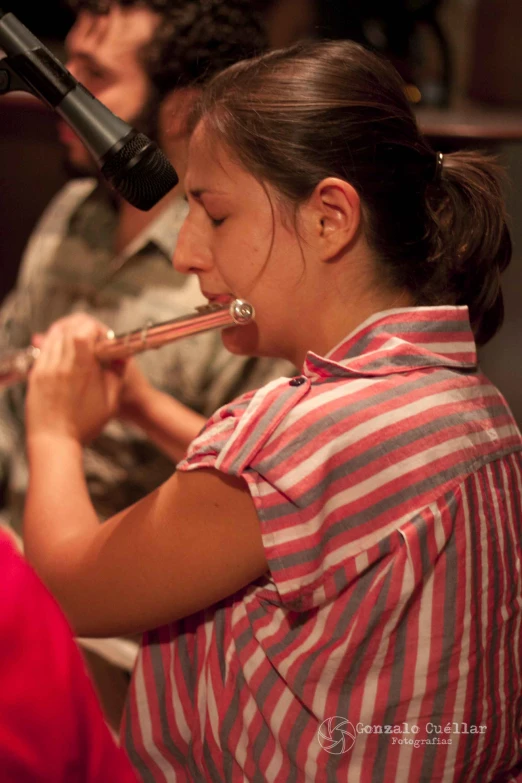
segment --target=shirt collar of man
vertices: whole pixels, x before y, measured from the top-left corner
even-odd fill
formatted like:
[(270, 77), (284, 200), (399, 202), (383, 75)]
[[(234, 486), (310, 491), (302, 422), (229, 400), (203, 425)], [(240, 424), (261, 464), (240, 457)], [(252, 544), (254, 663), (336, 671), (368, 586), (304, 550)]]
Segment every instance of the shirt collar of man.
[(469, 320), (468, 308), (464, 306), (440, 306), (436, 307), (415, 307), (394, 309), (374, 314), (336, 346), (323, 358), (309, 351), (304, 364), (304, 375), (311, 377), (374, 377), (438, 367), (452, 368), (458, 371), (474, 371), (477, 366), (476, 348)]
[(171, 263), (173, 249), (175, 246), (177, 237), (188, 210), (188, 206), (186, 202), (183, 198), (173, 198), (156, 219), (126, 248), (125, 254), (128, 258), (133, 255), (143, 248), (149, 243), (155, 244)]
[[(91, 246), (109, 248), (111, 244), (110, 236), (115, 230), (117, 215), (108, 190), (104, 183), (92, 178), (86, 178), (77, 181), (75, 197), (77, 201), (68, 218), (66, 233), (78, 235)], [(188, 211), (188, 205), (184, 197), (177, 197), (169, 200), (158, 216), (137, 235), (118, 256), (118, 268), (128, 259), (134, 256), (151, 244), (158, 248), (167, 261), (171, 263), (177, 237)]]

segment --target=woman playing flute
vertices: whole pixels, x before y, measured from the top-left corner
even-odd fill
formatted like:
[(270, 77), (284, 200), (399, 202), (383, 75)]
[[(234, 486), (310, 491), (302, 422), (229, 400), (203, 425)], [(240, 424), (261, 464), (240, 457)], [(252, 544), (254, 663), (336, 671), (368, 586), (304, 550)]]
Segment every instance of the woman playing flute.
[(177, 270), (198, 276), (202, 292), (214, 303), (241, 296), (255, 307), (256, 323), (223, 331), (223, 342), (232, 353), (284, 357), (302, 369), (300, 377), (279, 379), (219, 410), (190, 445), (174, 476), (148, 497), (100, 526), (88, 497), (82, 471), (82, 444), (123, 404), (142, 425), (169, 441), (169, 407), (135, 373), (124, 381), (92, 359), (99, 324), (63, 322), (49, 332), (31, 375), (27, 403), (27, 436), (31, 475), (25, 518), (27, 556), (62, 603), (79, 635), (145, 632), (121, 732), (127, 751), (142, 781), (465, 781), (522, 780), (521, 435), (502, 396), (477, 367), (476, 346), (490, 339), (503, 321), (500, 276), (512, 253), (496, 165), (476, 153), (436, 154), (420, 134), (399, 78), (390, 65), (351, 42), (304, 44), (237, 65), (213, 79), (195, 114), (186, 186), (190, 208), (174, 257)]

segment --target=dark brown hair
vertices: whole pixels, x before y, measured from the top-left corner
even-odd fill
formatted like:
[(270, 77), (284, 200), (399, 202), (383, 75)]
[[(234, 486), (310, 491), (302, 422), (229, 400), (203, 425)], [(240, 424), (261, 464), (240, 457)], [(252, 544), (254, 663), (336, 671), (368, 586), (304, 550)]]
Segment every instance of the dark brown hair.
[(296, 207), (307, 199), (321, 180), (329, 176), (343, 177), (357, 189), (363, 205), (365, 234), (378, 260), (381, 280), (392, 287), (410, 291), (417, 305), (467, 304), (477, 343), (483, 344), (495, 334), (504, 319), (500, 275), (511, 259), (511, 243), (503, 198), (501, 169), (489, 158), (475, 151), (446, 154), (441, 168), (437, 156), (419, 130), (399, 76), (388, 62), (351, 41), (303, 43), (234, 65), (216, 77), (206, 89), (192, 119), (193, 126), (203, 117), (211, 135), (219, 138), (245, 168), (261, 180), (270, 183), (283, 199)]
[(240, 60), (260, 54), (269, 47), (259, 8), (259, 0), (164, 0), (67, 0), (68, 5), (77, 15), (81, 10), (96, 14), (106, 14), (113, 7), (148, 9), (161, 17), (151, 40), (143, 49), (141, 53), (143, 67), (156, 92), (155, 100), (161, 100), (171, 89), (203, 84), (226, 67)]

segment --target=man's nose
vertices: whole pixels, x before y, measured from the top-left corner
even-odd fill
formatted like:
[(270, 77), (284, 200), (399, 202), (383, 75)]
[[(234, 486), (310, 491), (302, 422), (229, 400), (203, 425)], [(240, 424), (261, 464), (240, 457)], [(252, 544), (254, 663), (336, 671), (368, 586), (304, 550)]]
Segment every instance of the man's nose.
[(70, 58), (66, 58), (64, 65), (65, 67), (71, 74), (74, 78), (78, 79), (78, 76), (76, 70), (76, 66), (73, 59), (72, 61)]
[(212, 255), (210, 250), (207, 245), (202, 231), (188, 217), (185, 221), (180, 231), (173, 257), (173, 265), (176, 270), (184, 274), (197, 273), (201, 271), (208, 271), (212, 265)]

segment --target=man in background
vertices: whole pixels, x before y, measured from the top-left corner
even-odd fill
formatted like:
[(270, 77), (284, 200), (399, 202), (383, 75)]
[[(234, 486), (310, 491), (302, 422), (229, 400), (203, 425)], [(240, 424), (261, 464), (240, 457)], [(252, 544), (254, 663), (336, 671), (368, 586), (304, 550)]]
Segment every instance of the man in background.
[[(201, 85), (230, 63), (261, 52), (266, 45), (263, 29), (249, 0), (75, 0), (76, 20), (66, 40), (67, 66), (74, 76), (114, 113), (157, 142), (171, 160), (180, 178), (180, 184), (149, 212), (141, 212), (121, 199), (96, 177), (97, 168), (84, 147), (67, 125), (59, 125), (59, 135), (66, 149), (69, 169), (77, 176), (54, 197), (29, 240), (14, 290), (2, 307), (4, 348), (27, 346), (36, 332), (45, 332), (53, 320), (75, 311), (87, 311), (119, 333), (190, 313), (197, 305), (204, 304), (195, 278), (185, 277), (173, 270), (171, 260), (178, 232), (187, 210), (182, 189), (187, 143), (186, 118)], [(219, 333), (211, 331), (141, 355), (138, 360), (150, 381), (204, 416), (238, 394), (292, 370), (285, 363), (233, 357), (222, 348)], [(170, 475), (174, 465), (138, 431), (120, 422), (112, 422), (88, 450), (85, 465), (90, 491), (101, 519), (112, 515), (152, 490)], [(0, 402), (0, 467), (7, 486), (5, 518), (16, 530), (20, 529), (27, 479), (23, 431), (24, 389), (22, 384), (2, 392)]]
[[(76, 310), (90, 313), (118, 334), (191, 313), (204, 302), (195, 276), (184, 276), (174, 271), (171, 261), (178, 233), (188, 208), (182, 191), (188, 142), (186, 119), (203, 83), (232, 62), (257, 54), (266, 48), (265, 32), (250, 0), (72, 0), (76, 19), (66, 40), (67, 67), (83, 85), (118, 116), (159, 144), (177, 171), (181, 183), (149, 212), (138, 211), (110, 190), (81, 142), (65, 124), (59, 124), (59, 135), (66, 150), (68, 170), (75, 177), (54, 197), (31, 235), (23, 257), (16, 286), (2, 306), (0, 349), (29, 346), (34, 334), (45, 332), (53, 321)], [(236, 358), (223, 349), (219, 332), (208, 332), (136, 357), (149, 381), (205, 417), (238, 394), (293, 370), (286, 362)], [(85, 468), (90, 493), (100, 518), (107, 518), (154, 489), (173, 473), (174, 463), (141, 432), (121, 421), (111, 423), (86, 451)], [(2, 520), (20, 533), (28, 477), (24, 441), (24, 384), (0, 391), (0, 478), (4, 480), (6, 501)], [(110, 726), (117, 731), (128, 679), (118, 666), (132, 667), (133, 650), (125, 640), (103, 640), (100, 646), (91, 642), (86, 657)], [(183, 411), (178, 429), (194, 429)], [(116, 670), (106, 661), (118, 663)]]

